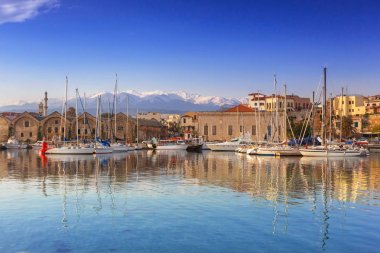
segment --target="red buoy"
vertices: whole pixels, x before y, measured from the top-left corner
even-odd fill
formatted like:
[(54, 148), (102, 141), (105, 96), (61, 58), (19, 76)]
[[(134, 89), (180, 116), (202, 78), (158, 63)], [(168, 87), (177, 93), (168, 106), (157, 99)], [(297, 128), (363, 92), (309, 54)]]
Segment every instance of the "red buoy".
[(48, 146), (48, 145), (45, 138), (44, 137), (42, 143), (42, 147), (39, 151), (40, 156), (41, 155), (45, 155), (46, 150), (47, 152)]

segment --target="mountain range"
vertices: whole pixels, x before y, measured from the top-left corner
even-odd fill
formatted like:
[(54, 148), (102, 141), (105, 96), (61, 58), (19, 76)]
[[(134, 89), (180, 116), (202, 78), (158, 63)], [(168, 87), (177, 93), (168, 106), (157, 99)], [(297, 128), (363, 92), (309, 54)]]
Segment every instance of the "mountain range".
[[(182, 91), (178, 92), (151, 91), (145, 92), (139, 92), (132, 90), (128, 90), (123, 92), (119, 92), (117, 98), (117, 111), (126, 112), (128, 102), (128, 109), (130, 114), (136, 114), (136, 111), (144, 112), (176, 113), (181, 114), (187, 111), (215, 111), (234, 106), (240, 103), (246, 103), (246, 98), (227, 98), (219, 96), (205, 96), (198, 94), (190, 93)], [(86, 111), (95, 114), (97, 102), (97, 97), (101, 95), (101, 104), (102, 112), (108, 112), (109, 108), (113, 111), (114, 92), (99, 92), (86, 97)], [(34, 101), (32, 102), (21, 102), (17, 104), (0, 106), (0, 112), (7, 111), (15, 112), (32, 111), (38, 111), (38, 104), (42, 101)], [(61, 112), (63, 102), (61, 99), (49, 98), (48, 103), (48, 113), (55, 111)], [(81, 95), (79, 105), (79, 112), (82, 112), (84, 107), (84, 97)], [(75, 98), (70, 98), (68, 101), (68, 106), (75, 107)]]

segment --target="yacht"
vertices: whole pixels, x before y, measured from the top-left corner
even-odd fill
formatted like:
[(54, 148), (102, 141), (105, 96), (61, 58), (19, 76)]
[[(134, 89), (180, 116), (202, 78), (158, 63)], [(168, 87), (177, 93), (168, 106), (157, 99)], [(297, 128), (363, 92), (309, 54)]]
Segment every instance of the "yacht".
[(302, 155), (302, 156), (319, 157), (347, 157), (364, 156), (368, 154), (368, 153), (367, 149), (360, 147), (362, 148), (356, 148), (350, 147), (346, 148), (341, 146), (340, 147), (334, 146), (312, 146), (314, 147), (303, 148), (299, 150)]
[(207, 144), (208, 147), (213, 151), (234, 151), (244, 145), (246, 145), (251, 142), (251, 141), (244, 138), (236, 138), (238, 139), (233, 139), (230, 141), (218, 143)]
[(76, 155), (93, 154), (94, 152), (94, 148), (90, 146), (85, 146), (69, 145), (65, 145), (61, 147), (51, 148), (46, 151), (45, 154), (49, 155), (52, 154), (67, 154)]
[(134, 150), (134, 149), (127, 145), (120, 143), (115, 143), (111, 144), (111, 146), (112, 150), (113, 148), (113, 152), (126, 152)]
[(4, 144), (4, 146), (8, 149), (25, 149), (27, 148), (27, 144), (22, 143), (18, 141), (15, 137), (12, 137), (8, 139), (7, 143)]
[(185, 150), (189, 147), (188, 146), (183, 140), (172, 141), (174, 140), (161, 140), (157, 143), (156, 148), (156, 150)]
[(109, 143), (102, 141), (100, 142), (96, 142), (94, 146), (94, 153), (97, 154), (106, 154), (111, 153), (113, 152), (113, 148), (111, 147)]

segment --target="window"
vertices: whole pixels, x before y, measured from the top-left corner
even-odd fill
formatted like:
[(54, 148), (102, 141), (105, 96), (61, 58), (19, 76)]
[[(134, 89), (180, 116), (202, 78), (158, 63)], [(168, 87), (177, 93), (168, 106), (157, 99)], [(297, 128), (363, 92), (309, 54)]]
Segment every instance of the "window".
[(256, 125), (252, 125), (252, 135), (256, 135)]
[(52, 128), (50, 127), (48, 127), (48, 133), (51, 133), (52, 132)]
[(214, 126), (216, 125), (212, 126), (212, 135), (216, 135), (216, 126)]
[(32, 137), (32, 132), (30, 132), (29, 135), (29, 137)]
[(359, 122), (354, 122), (354, 127), (357, 128), (359, 127)]
[(88, 132), (86, 128), (84, 132), (85, 132), (86, 135)]
[(29, 127), (30, 125), (29, 121), (25, 121), (24, 124), (25, 127)]
[(78, 129), (78, 135), (80, 135), (80, 132), (81, 134), (79, 127)]
[(243, 132), (243, 127), (244, 126), (240, 125), (240, 132)]
[(255, 101), (254, 106), (257, 106), (257, 103)]
[(55, 127), (54, 130), (54, 131), (57, 135), (58, 131), (58, 127)]
[(55, 124), (59, 124), (59, 121), (57, 120), (55, 120)]
[(24, 137), (24, 134), (22, 132), (20, 136), (23, 137)]
[(183, 118), (183, 123), (186, 124), (186, 118)]
[(123, 131), (123, 126), (118, 126), (117, 129), (119, 131)]
[(268, 124), (267, 129), (268, 136), (271, 136), (271, 126), (269, 125)]
[(233, 130), (232, 125), (229, 125), (228, 128), (228, 135), (232, 135)]
[(208, 125), (204, 125), (204, 135), (208, 135)]

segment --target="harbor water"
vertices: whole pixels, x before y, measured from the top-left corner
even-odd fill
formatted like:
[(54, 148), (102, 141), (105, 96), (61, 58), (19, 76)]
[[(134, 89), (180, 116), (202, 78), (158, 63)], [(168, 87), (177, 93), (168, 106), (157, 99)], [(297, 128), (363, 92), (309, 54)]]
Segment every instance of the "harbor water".
[(192, 153), (184, 151), (141, 151), (109, 155), (67, 156), (60, 155), (41, 157), (33, 150), (17, 151), (0, 151), (0, 252), (379, 252), (380, 242), (380, 154), (372, 154), (368, 157), (350, 158), (286, 158), (260, 157), (224, 152), (214, 152)]

